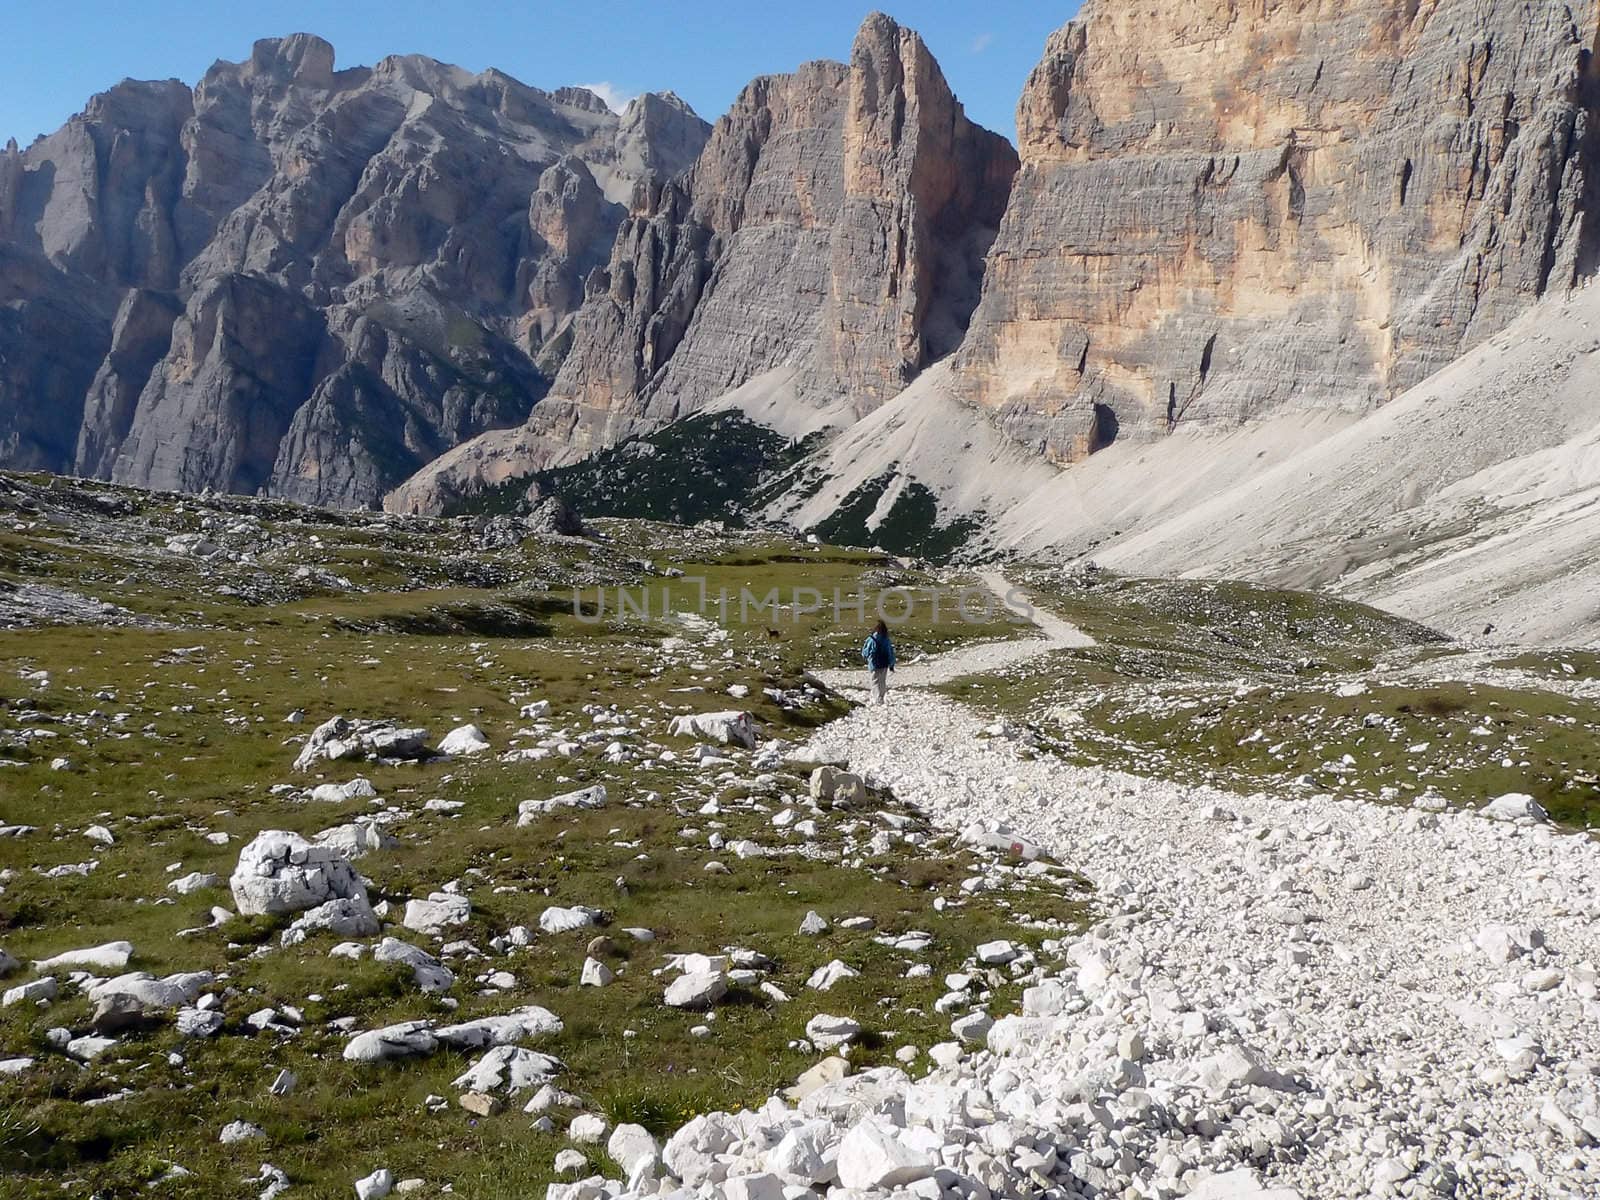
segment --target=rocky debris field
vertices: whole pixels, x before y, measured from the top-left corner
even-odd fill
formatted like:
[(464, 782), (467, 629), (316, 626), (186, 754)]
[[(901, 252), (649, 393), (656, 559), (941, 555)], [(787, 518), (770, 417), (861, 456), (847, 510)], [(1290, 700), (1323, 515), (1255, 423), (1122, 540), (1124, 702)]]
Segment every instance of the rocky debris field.
[[(687, 1118), (876, 1065), (915, 1065), (964, 1018), (977, 1039), (993, 1005), (1015, 1006), (1084, 920), (1081, 880), (1069, 870), (934, 830), (890, 794), (798, 753), (800, 741), (846, 706), (797, 668), (801, 658), (854, 656), (861, 631), (792, 625), (769, 612), (592, 619), (597, 590), (695, 572), (711, 587), (932, 585), (933, 578), (874, 555), (717, 531), (611, 524), (587, 539), (546, 535), (510, 519), (423, 521), (6, 477), (5, 582), (80, 596), (88, 612), (36, 611), (4, 641), (0, 699), (0, 1142), (8, 1195), (343, 1195), (398, 1190), (526, 1197), (553, 1181), (612, 1169), (623, 1137), (663, 1138)], [(912, 657), (1012, 627), (926, 623), (901, 639)], [(92, 619), (103, 597), (112, 597), (128, 620)], [(562, 586), (585, 588), (581, 620)]]
[[(1383, 688), (1436, 689), (1473, 671), (1553, 705), (1586, 703), (1591, 657), (1463, 650), (1369, 610), (1283, 593), (1030, 572), (941, 579), (882, 557), (722, 530), (601, 523), (590, 538), (547, 535), (508, 519), (424, 521), (11, 479), (1, 578), (117, 605), (127, 618), (42, 620), (0, 635), (0, 1158), (8, 1195), (197, 1196), (763, 1197), (799, 1199), (1581, 1197), (1600, 1191), (1600, 909), (1595, 842), (1571, 821), (1583, 794), (1551, 786), (1531, 735), (1510, 764), (1368, 788), (1375, 771), (1288, 773), (1240, 758), (1227, 778), (1169, 730), (1139, 744), (1142, 770), (1112, 770), (1100, 708), (1134, 721), (1142, 688), (1243, 702), (1265, 688), (1285, 710), (1284, 754), (1328, 756), (1330, 712), (1301, 720), (1293, 696), (1376, 706)], [(602, 587), (679, 573), (718, 588), (1026, 586), (1036, 623), (919, 618), (896, 632), (903, 660), (888, 707), (860, 707), (859, 629), (826, 613), (676, 612), (593, 621)], [(254, 516), (249, 545), (218, 542), (243, 515)], [(561, 601), (562, 580), (585, 580), (579, 613)], [(1360, 735), (1389, 746), (1397, 729), (1362, 723)]]
[[(1600, 904), (1593, 887), (1600, 856), (1591, 837), (1477, 812), (1437, 812), (1339, 799), (1230, 794), (1019, 756), (1013, 742), (986, 737), (978, 719), (947, 702), (920, 695), (882, 711), (864, 710), (827, 728), (818, 743), (946, 822), (996, 821), (1092, 877), (1109, 917), (1070, 948), (1071, 971), (1026, 993), (1022, 1013), (1001, 1018), (987, 1036), (991, 1057), (956, 1064), (912, 1085), (886, 1078), (868, 1101), (901, 1144), (922, 1149), (929, 1171), (982, 1172), (993, 1195), (1057, 1186), (1062, 1194), (1366, 1196), (1370, 1195), (1585, 1196), (1600, 1186), (1594, 1149), (1600, 1137)], [(998, 1146), (982, 1111), (1008, 1127)]]
[[(1102, 919), (1067, 948), (1068, 967), (1026, 990), (1020, 1010), (991, 1016), (977, 1052), (957, 1037), (929, 1052), (936, 1069), (916, 1077), (893, 1067), (864, 1072), (753, 1112), (698, 1117), (661, 1146), (661, 1166), (681, 1196), (795, 1196), (802, 1187), (829, 1195), (1294, 1198), (1393, 1196), (1580, 1197), (1600, 1191), (1600, 904), (1593, 889), (1600, 851), (1589, 834), (1558, 829), (1526, 794), (1455, 812), (1422, 796), (1409, 808), (1334, 797), (1231, 793), (1064, 763), (1026, 734), (923, 691), (830, 723), (811, 743), (975, 842), (987, 834), (1022, 856), (1045, 851), (1077, 864), (1095, 883)], [(648, 1169), (623, 1182), (598, 1179), (551, 1190), (551, 1200), (654, 1194)], [(954, 670), (973, 671), (986, 650), (951, 656)], [(1017, 667), (1011, 647), (988, 649), (995, 667)], [(1060, 644), (1055, 635), (1034, 647), (1041, 656)]]

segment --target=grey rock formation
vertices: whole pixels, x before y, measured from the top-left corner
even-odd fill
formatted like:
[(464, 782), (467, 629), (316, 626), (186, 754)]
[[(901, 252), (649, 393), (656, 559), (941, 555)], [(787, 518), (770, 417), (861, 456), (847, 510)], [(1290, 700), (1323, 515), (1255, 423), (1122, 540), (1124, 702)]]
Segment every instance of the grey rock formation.
[(584, 282), (589, 273), (607, 261), (612, 241), (626, 211), (606, 200), (588, 166), (576, 156), (566, 156), (547, 170), (541, 177), (529, 205), (528, 224), (547, 251), (525, 288), (532, 303), (530, 316), (536, 326), (540, 343), (545, 344), (560, 328), (565, 318), (579, 308), (584, 296)]
[[(619, 117), (580, 88), (550, 93), (411, 56), (338, 71), (327, 43), (305, 36), (259, 43), (247, 63), (216, 65), (192, 92), (176, 82), (119, 84), (48, 139), (0, 153), (0, 464), (92, 472), (135, 484), (273, 492), (309, 502), (423, 511), (674, 421), (736, 392), (839, 421), (867, 417), (920, 376), (1044, 459), (1071, 464), (1119, 438), (1156, 439), (1181, 427), (1224, 429), (1299, 410), (1363, 412), (1384, 404), (1502, 329), (1536, 300), (1592, 276), (1600, 259), (1600, 0), (1506, 5), (1479, 0), (1284, 0), (1267, 6), (1196, 0), (1140, 8), (1091, 0), (1050, 43), (1019, 104), (1020, 154), (968, 121), (920, 38), (879, 13), (866, 18), (847, 64), (821, 62), (753, 81), (712, 131), (671, 94), (642, 97)], [(873, 474), (917, 475), (916, 463), (895, 461)]]
[(1056, 460), (1080, 459), (1120, 433), (1157, 437), (1181, 422), (1228, 426), (1292, 407), (1364, 410), (1393, 398), (1504, 326), (1542, 293), (1563, 289), (1594, 271), (1597, 148), (1596, 4), (1490, 4), (1475, 0), (1370, 0), (1336, 5), (1298, 0), (1245, 9), (1229, 0), (1194, 0), (1148, 7), (1135, 22), (1120, 3), (1094, 0), (1052, 39), (1018, 106), (1023, 168), (989, 262), (983, 300), (957, 362), (956, 392), (990, 409), (1007, 433)]
[[(59, 273), (38, 255), (0, 241), (0, 463), (18, 469), (61, 470), (75, 458), (86, 394), (95, 380), (100, 361), (110, 349), (114, 307), (109, 312), (105, 297), (92, 281)], [(6, 156), (0, 153), (0, 170)]]
[(101, 478), (108, 477), (120, 448), (131, 430), (141, 392), (157, 363), (166, 357), (171, 345), (173, 328), (182, 308), (172, 293), (133, 288), (126, 292), (112, 325), (109, 349), (85, 397), (74, 468), (79, 475)]
[(245, 845), (229, 882), (238, 911), (244, 915), (296, 913), (312, 909), (336, 899), (353, 899), (366, 903), (365, 884), (346, 859), (331, 848), (310, 843), (293, 833), (268, 829)]
[(587, 532), (580, 514), (558, 494), (546, 495), (537, 482), (530, 485), (518, 505), (522, 528), (530, 532), (568, 536), (585, 536)]
[(569, 460), (682, 416), (771, 371), (789, 373), (795, 402), (820, 406), (840, 404), (863, 414), (903, 389), (930, 361), (955, 349), (978, 298), (984, 255), (1000, 220), (1018, 160), (1008, 141), (969, 122), (921, 38), (881, 14), (872, 14), (858, 32), (849, 65), (821, 61), (752, 82), (718, 123), (693, 169), (678, 181), (647, 180), (637, 187), (606, 267), (587, 276), (585, 301), (572, 322), (571, 345), (552, 390), (523, 430), (493, 432), (444, 456), (385, 503), (399, 511), (433, 511), (456, 496), (554, 462)]
[(474, 344), (448, 346), (453, 312), (428, 293), (416, 293), (401, 302), (387, 301), (362, 311), (347, 305), (329, 312), (335, 352), (344, 359), (318, 382), (308, 401), (298, 408), (278, 448), (272, 491), (305, 502), (351, 507), (369, 504), (390, 485), (458, 442), (493, 427), (515, 423), (525, 417), (530, 397), (542, 394), (547, 382), (514, 343), (483, 330)]
[(124, 83), (97, 97), (62, 129), (25, 149), (0, 150), (0, 464), (85, 473), (148, 486), (270, 492), (320, 504), (367, 505), (451, 445), (489, 429), (523, 422), (559, 367), (586, 273), (606, 260), (627, 199), (642, 178), (677, 174), (694, 161), (710, 129), (674, 95), (640, 97), (620, 117), (582, 88), (546, 93), (491, 70), (478, 76), (422, 57), (391, 57), (370, 68), (335, 70), (333, 47), (312, 36), (260, 41), (245, 63), (217, 63), (192, 91), (179, 82)]
[(140, 396), (130, 431), (118, 455), (113, 474), (119, 481), (175, 490), (253, 492), (270, 482), (278, 446), (320, 370), (325, 329), (321, 313), (298, 295), (256, 275), (228, 274), (208, 280), (194, 296), (173, 331), (170, 350)]

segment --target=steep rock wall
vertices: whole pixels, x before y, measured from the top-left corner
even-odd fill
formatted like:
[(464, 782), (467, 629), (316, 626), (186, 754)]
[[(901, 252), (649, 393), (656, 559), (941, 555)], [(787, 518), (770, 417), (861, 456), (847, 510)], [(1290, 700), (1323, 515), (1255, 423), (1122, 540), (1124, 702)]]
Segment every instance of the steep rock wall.
[(1596, 2), (1517, 0), (1089, 0), (1079, 18), (1054, 35), (1018, 106), (1022, 169), (989, 261), (983, 299), (956, 365), (956, 394), (987, 409), (1016, 440), (1060, 462), (1078, 459), (1118, 436), (1159, 436), (1181, 422), (1232, 426), (1288, 407), (1366, 410), (1397, 396), (1512, 320), (1537, 298), (1591, 274), (1596, 258)]
[(849, 65), (822, 61), (752, 82), (716, 126), (693, 168), (678, 182), (648, 181), (637, 188), (606, 268), (588, 279), (586, 301), (573, 321), (571, 349), (549, 395), (522, 430), (493, 432), (446, 455), (388, 501), (392, 508), (428, 510), (483, 484), (591, 452), (629, 435), (691, 413), (768, 371), (792, 369), (795, 403), (822, 406), (842, 401), (861, 416), (899, 392), (932, 361), (956, 349), (979, 297), (983, 259), (1003, 213), (1018, 159), (1008, 141), (969, 122), (921, 37), (881, 14), (871, 14), (857, 33)]
[[(0, 463), (90, 474), (155, 487), (260, 489), (312, 502), (367, 506), (438, 453), (489, 428), (521, 423), (551, 384), (587, 274), (606, 260), (635, 183), (680, 172), (696, 158), (710, 129), (673, 95), (641, 96), (620, 116), (582, 88), (543, 92), (493, 70), (477, 75), (420, 56), (391, 57), (370, 68), (335, 70), (333, 47), (309, 34), (258, 42), (246, 62), (215, 64), (193, 90), (176, 81), (121, 84), (96, 98), (60, 130), (29, 147), (0, 150), (0, 254), (8, 264), (8, 312), (0, 320)], [(253, 365), (313, 364), (310, 377), (265, 381), (258, 399), (243, 404), (239, 372)], [(206, 347), (197, 359), (183, 343), (212, 322), (218, 304), (246, 342)], [(308, 305), (317, 319), (275, 321)], [(375, 370), (377, 360), (411, 363), (414, 369)]]

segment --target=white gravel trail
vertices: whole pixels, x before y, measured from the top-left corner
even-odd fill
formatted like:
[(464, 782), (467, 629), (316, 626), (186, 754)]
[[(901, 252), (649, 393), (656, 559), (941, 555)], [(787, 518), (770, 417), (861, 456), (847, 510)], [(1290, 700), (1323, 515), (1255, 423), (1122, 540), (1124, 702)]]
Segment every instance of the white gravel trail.
[[(899, 665), (893, 674), (891, 687), (929, 687), (968, 675), (998, 671), (1055, 650), (1094, 646), (1096, 641), (1074, 625), (1033, 604), (1025, 591), (1016, 587), (997, 570), (977, 573), (999, 602), (1030, 618), (1041, 636), (1003, 639), (962, 646), (946, 653)], [(860, 700), (866, 693), (866, 671), (862, 670), (825, 670), (815, 673), (828, 686)]]
[[(1267, 1071), (1296, 1080), (1288, 1090), (1236, 1089), (1171, 1138), (1190, 1145), (1180, 1165), (1218, 1169), (1247, 1164), (1310, 1198), (1384, 1196), (1600, 1197), (1600, 1018), (1595, 969), (1600, 962), (1600, 846), (1591, 837), (1495, 822), (1473, 813), (1434, 813), (1324, 797), (1239, 796), (1025, 756), (968, 708), (926, 691), (902, 689), (882, 708), (864, 707), (820, 730), (811, 742), (947, 825), (1003, 822), (1091, 880), (1111, 919), (1072, 949), (1085, 971), (1067, 985), (1069, 1004), (1092, 1031), (1124, 1024), (1143, 1032), (1149, 1081), (1190, 1081), (1204, 1058), (1233, 1043), (1256, 1050)], [(1040, 1096), (1076, 1097), (1083, 1089), (1084, 1046), (1075, 1045), (1071, 1019), (1028, 1029), (1019, 1046), (978, 1072), (1009, 1069)], [(1500, 963), (1473, 942), (1493, 925), (1536, 928), (1547, 944)], [(921, 682), (971, 672), (976, 661), (1017, 662), (1016, 651), (977, 647), (928, 665)], [(1107, 1180), (1154, 1196), (1155, 1163)], [(1046, 629), (1047, 637), (1022, 644), (1041, 653), (1066, 631)]]
[[(1005, 731), (925, 685), (1081, 642), (1079, 631), (1043, 616), (1039, 639), (963, 649), (924, 664), (882, 707), (863, 707), (817, 731), (808, 749), (823, 760), (842, 759), (946, 826), (1031, 840), (1093, 883), (1099, 923), (1067, 944), (1047, 939), (1003, 968), (1026, 986), (1022, 1014), (986, 1009), (993, 980), (974, 956), (940, 1004), (965, 1044), (933, 1047), (933, 1071), (912, 1051), (910, 1070), (876, 1067), (816, 1088), (792, 1106), (775, 1097), (756, 1111), (696, 1116), (661, 1147), (662, 1188), (650, 1156), (625, 1185), (597, 1179), (550, 1186), (547, 1200), (780, 1200), (1332, 1200), (1383, 1197), (1567, 1200), (1600, 1197), (1600, 844), (1586, 836), (1491, 821), (1475, 813), (1437, 813), (1321, 797), (1237, 796), (1035, 757)], [(1040, 867), (992, 865), (945, 902)], [(851, 824), (871, 830), (870, 814), (848, 814)]]

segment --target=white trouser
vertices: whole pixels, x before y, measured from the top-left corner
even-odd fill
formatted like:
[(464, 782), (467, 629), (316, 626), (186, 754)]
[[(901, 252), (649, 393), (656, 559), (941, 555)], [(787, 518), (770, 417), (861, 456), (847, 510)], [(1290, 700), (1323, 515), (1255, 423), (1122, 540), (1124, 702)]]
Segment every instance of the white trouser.
[(889, 668), (879, 668), (869, 670), (873, 702), (877, 704), (885, 704), (889, 683)]

